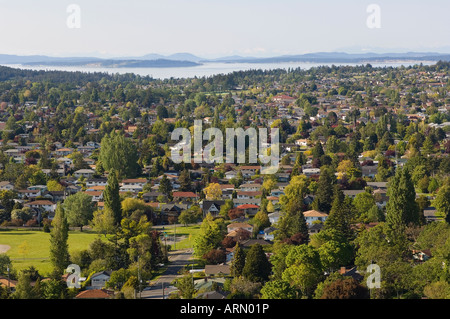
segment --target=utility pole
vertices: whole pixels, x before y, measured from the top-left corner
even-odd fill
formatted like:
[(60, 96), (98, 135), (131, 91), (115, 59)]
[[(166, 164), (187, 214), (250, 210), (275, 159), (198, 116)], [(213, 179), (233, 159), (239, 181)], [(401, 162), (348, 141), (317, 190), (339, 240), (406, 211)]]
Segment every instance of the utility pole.
[(139, 290), (139, 299), (141, 299), (141, 283), (140, 268), (140, 257), (138, 254), (138, 274)]
[(174, 250), (176, 250), (176, 224), (175, 222), (174, 235)]

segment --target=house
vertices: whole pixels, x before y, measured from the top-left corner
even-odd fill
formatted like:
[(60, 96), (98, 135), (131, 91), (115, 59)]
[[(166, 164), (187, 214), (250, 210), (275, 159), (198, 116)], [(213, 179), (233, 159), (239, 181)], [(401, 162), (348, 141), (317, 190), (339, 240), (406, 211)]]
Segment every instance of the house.
[(314, 221), (318, 221), (325, 222), (328, 216), (328, 214), (314, 210), (310, 210), (303, 213), (303, 214), (306, 220), (306, 223), (309, 225), (313, 224)]
[(343, 190), (343, 194), (346, 196), (350, 197), (350, 198), (354, 199), (358, 194), (363, 193), (366, 191), (364, 190)]
[(88, 178), (90, 179), (86, 180), (86, 187), (88, 188), (94, 186), (106, 186), (107, 184), (107, 178)]
[(93, 289), (89, 290), (86, 290), (82, 291), (75, 296), (75, 299), (109, 299), (113, 297), (114, 293), (110, 291), (103, 289)]
[(271, 226), (264, 229), (264, 237), (263, 235), (264, 240), (271, 241), (273, 241), (274, 240), (276, 228), (272, 226)]
[(237, 194), (237, 199), (255, 199), (261, 197), (262, 193), (261, 191), (237, 191), (236, 196)]
[(247, 223), (232, 223), (228, 225), (227, 228), (228, 233), (229, 233), (234, 230), (243, 229), (249, 232), (253, 232), (253, 226)]
[(320, 175), (320, 168), (304, 168), (303, 167), (302, 172), (305, 176), (310, 177), (316, 175)]
[(437, 211), (435, 207), (429, 207), (424, 209), (424, 216), (427, 222), (437, 221), (438, 219), (438, 217), (436, 215)]
[(174, 202), (175, 201), (182, 201), (187, 200), (192, 201), (198, 199), (199, 196), (193, 192), (178, 192), (176, 191), (172, 193)]
[(308, 144), (308, 140), (306, 139), (298, 139), (295, 141), (295, 145), (300, 146), (306, 147)]
[(43, 173), (47, 176), (51, 176), (54, 173), (56, 173), (58, 176), (63, 177), (66, 175), (66, 172), (64, 168), (59, 168), (55, 170), (49, 169), (41, 169), (42, 173)]
[(231, 238), (236, 242), (242, 242), (248, 239), (252, 236), (252, 232), (249, 231), (242, 228), (238, 228), (229, 232), (226, 236)]
[(260, 206), (261, 204), (261, 198), (248, 199), (244, 199), (234, 198), (233, 201), (234, 207), (238, 207), (239, 205), (246, 204), (251, 204)]
[(121, 186), (128, 186), (130, 185), (135, 186), (139, 186), (142, 188), (147, 184), (148, 180), (144, 178), (140, 178), (142, 179), (124, 179), (121, 184), (123, 185)]
[(78, 179), (78, 178), (83, 177), (87, 179), (93, 178), (92, 177), (95, 173), (95, 171), (91, 169), (81, 169), (74, 172), (74, 176)]
[(31, 208), (42, 209), (48, 212), (53, 213), (55, 212), (56, 208), (56, 204), (51, 201), (47, 200), (37, 200), (26, 203), (23, 205)]
[(44, 196), (45, 198), (49, 198), (52, 202), (59, 202), (64, 200), (66, 196), (65, 193), (65, 191), (47, 191)]
[(269, 220), (272, 225), (278, 222), (280, 218), (284, 213), (279, 211), (271, 213), (268, 214)]
[(248, 248), (256, 244), (263, 245), (261, 246), (270, 245), (272, 244), (268, 241), (263, 239), (248, 239), (245, 241), (241, 242), (241, 246), (244, 248)]
[(123, 185), (119, 187), (120, 192), (125, 192), (138, 193), (143, 191), (143, 187), (139, 185), (134, 185), (126, 184), (128, 185)]
[(85, 194), (92, 196), (92, 201), (95, 202), (103, 201), (103, 191), (87, 190), (86, 189)]
[(230, 179), (236, 178), (237, 174), (237, 172), (232, 170), (231, 171), (225, 172), (225, 178), (228, 180), (232, 180)]
[(387, 190), (379, 188), (379, 189), (374, 190), (373, 193), (375, 200), (377, 206), (381, 208), (386, 206), (388, 201)]
[(316, 223), (308, 225), (308, 234), (311, 235), (318, 233), (322, 229), (323, 225), (324, 224), (319, 223)]
[(239, 186), (240, 191), (249, 192), (254, 192), (258, 191), (258, 193), (261, 189), (262, 185), (258, 183), (245, 183), (247, 184), (243, 184)]
[(34, 190), (28, 189), (24, 189), (22, 190), (18, 190), (17, 193), (18, 198), (22, 199), (26, 198), (29, 199), (38, 197), (42, 195), (41, 192), (41, 190), (37, 189), (32, 189)]
[(244, 166), (240, 166), (239, 168), (244, 178), (245, 177), (250, 177), (256, 174), (256, 172), (260, 170), (261, 168), (261, 166), (257, 165), (242, 165)]
[(165, 204), (161, 205), (161, 222), (166, 224), (169, 220), (169, 218), (178, 218), (182, 211), (183, 211), (189, 208), (186, 204)]
[(377, 171), (377, 166), (373, 165), (374, 166), (364, 165), (366, 166), (361, 166), (361, 172), (363, 177), (366, 177), (375, 178), (376, 175), (378, 170)]
[(209, 213), (214, 217), (218, 216), (218, 215), (220, 211), (220, 207), (225, 204), (225, 201), (223, 200), (205, 200), (201, 203), (201, 207), (203, 211), (203, 216), (205, 216)]
[(109, 280), (111, 276), (112, 271), (103, 271), (95, 273), (91, 277), (91, 284), (88, 289), (101, 289), (105, 287), (105, 285)]
[(296, 100), (295, 98), (284, 94), (279, 94), (281, 95), (277, 95), (272, 98), (272, 101), (282, 103), (291, 103), (295, 101)]
[(252, 216), (256, 215), (260, 207), (258, 205), (250, 204), (243, 204), (236, 207), (236, 208), (243, 211), (246, 216)]
[(205, 275), (208, 276), (213, 276), (230, 275), (231, 273), (230, 265), (226, 264), (222, 264), (220, 265), (205, 265)]
[(348, 269), (345, 267), (341, 267), (339, 271), (340, 274), (344, 276), (348, 276), (351, 277), (357, 281), (361, 281), (364, 277), (357, 271), (357, 267), (355, 266), (353, 267)]
[(142, 198), (145, 202), (154, 202), (158, 200), (156, 199), (160, 196), (167, 197), (164, 194), (158, 191), (153, 191), (151, 192), (143, 193)]
[(14, 190), (14, 186), (11, 182), (7, 181), (1, 181), (0, 184), (0, 190), (12, 190), (10, 191)]
[(56, 150), (55, 149), (54, 154), (59, 157), (60, 157), (63, 156), (61, 157), (67, 156), (73, 153), (73, 149), (71, 148), (60, 148)]
[(367, 182), (367, 187), (370, 187), (375, 190), (378, 189), (382, 189), (386, 190), (387, 188), (387, 182)]

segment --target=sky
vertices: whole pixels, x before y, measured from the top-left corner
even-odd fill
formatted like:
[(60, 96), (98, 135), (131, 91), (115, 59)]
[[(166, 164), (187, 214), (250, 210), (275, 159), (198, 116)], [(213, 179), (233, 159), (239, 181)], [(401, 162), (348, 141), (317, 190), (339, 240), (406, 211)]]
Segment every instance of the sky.
[[(450, 10), (450, 1), (446, 0), (337, 0), (171, 0), (68, 0), (0, 0), (0, 54), (67, 56), (132, 57), (151, 53), (168, 54), (187, 52), (206, 58), (235, 55), (259, 57), (317, 52), (405, 52), (412, 51), (450, 53), (450, 21), (448, 17)], [(367, 11), (371, 4), (376, 5), (377, 11)], [(75, 5), (78, 10), (72, 11), (71, 5)]]

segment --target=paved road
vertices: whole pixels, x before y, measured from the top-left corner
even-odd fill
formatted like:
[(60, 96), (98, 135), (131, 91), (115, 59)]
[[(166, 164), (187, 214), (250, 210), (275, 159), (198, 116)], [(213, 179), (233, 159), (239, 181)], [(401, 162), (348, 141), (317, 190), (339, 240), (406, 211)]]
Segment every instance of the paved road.
[(170, 285), (172, 281), (179, 276), (178, 272), (187, 264), (191, 263), (192, 249), (187, 249), (185, 250), (181, 250), (170, 252), (169, 257), (170, 262), (165, 273), (156, 280), (150, 283), (151, 289), (147, 290), (141, 292), (141, 299), (163, 299), (163, 296), (167, 297), (169, 292), (177, 289)]

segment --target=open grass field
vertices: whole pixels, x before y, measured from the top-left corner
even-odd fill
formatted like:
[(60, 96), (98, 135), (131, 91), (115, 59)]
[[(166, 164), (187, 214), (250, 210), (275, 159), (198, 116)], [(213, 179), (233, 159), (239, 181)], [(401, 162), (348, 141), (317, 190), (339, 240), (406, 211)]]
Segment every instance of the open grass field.
[[(49, 255), (50, 233), (46, 233), (42, 231), (21, 229), (17, 229), (13, 230), (0, 230), (0, 245), (6, 245), (10, 248), (5, 252), (12, 260), (14, 269), (18, 270), (33, 266), (38, 270), (41, 275), (48, 275), (51, 270)], [(70, 231), (68, 240), (69, 248), (69, 252), (80, 250), (87, 249), (92, 241), (98, 237), (98, 234), (88, 231)]]
[[(6, 254), (12, 259), (14, 270), (20, 270), (33, 265), (43, 277), (51, 272), (51, 266), (49, 258), (50, 233), (46, 233), (42, 231), (22, 229), (4, 230), (0, 230), (0, 254), (6, 249)], [(165, 226), (166, 238), (167, 244), (171, 245), (172, 250), (188, 249), (193, 247), (194, 240), (200, 229), (200, 225), (181, 226), (179, 224), (176, 228), (175, 225)], [(69, 234), (68, 242), (69, 246), (69, 253), (75, 251), (87, 249), (92, 241), (99, 237), (97, 233), (87, 230), (80, 231), (78, 230), (71, 230)], [(175, 246), (173, 242), (174, 234), (176, 238)], [(165, 240), (162, 240), (163, 245)]]
[[(172, 250), (178, 250), (192, 248), (195, 238), (200, 232), (200, 224), (196, 224), (194, 225), (183, 226), (177, 225), (175, 228), (175, 225), (171, 225), (165, 226), (164, 230), (167, 235), (167, 244), (170, 244)], [(175, 234), (177, 240), (174, 246), (173, 239)]]

